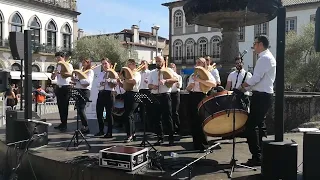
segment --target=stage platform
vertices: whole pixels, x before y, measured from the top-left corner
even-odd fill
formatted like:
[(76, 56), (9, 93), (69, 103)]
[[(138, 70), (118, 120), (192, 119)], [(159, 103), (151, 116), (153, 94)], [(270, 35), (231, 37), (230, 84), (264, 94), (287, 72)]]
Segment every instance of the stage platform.
[[(74, 119), (75, 113), (70, 111), (68, 125), (68, 131), (65, 133), (61, 133), (53, 129), (53, 126), (49, 128), (49, 145), (42, 147), (33, 149), (28, 156), (31, 164), (38, 180), (103, 180), (107, 179), (114, 180), (119, 180), (134, 179), (145, 180), (188, 179), (189, 171), (185, 170), (173, 177), (169, 176), (171, 174), (202, 155), (202, 152), (192, 150), (192, 138), (189, 136), (183, 136), (180, 141), (173, 147), (166, 146), (166, 141), (164, 146), (156, 146), (156, 148), (165, 158), (163, 165), (164, 171), (155, 169), (151, 169), (147, 166), (139, 169), (133, 172), (128, 172), (107, 168), (98, 167), (98, 154), (99, 150), (115, 145), (120, 145), (139, 146), (142, 139), (142, 133), (138, 133), (138, 141), (127, 144), (123, 143), (125, 136), (121, 129), (115, 131), (113, 139), (95, 138), (92, 134), (96, 133), (98, 126), (96, 120), (90, 120), (89, 123), (91, 134), (86, 136), (88, 141), (92, 147), (89, 151), (83, 142), (78, 149), (74, 149), (70, 151), (65, 150), (76, 128), (76, 122)], [(230, 169), (229, 163), (232, 153), (232, 140), (223, 140), (215, 138), (209, 138), (211, 144), (218, 142), (222, 143), (219, 147), (214, 149), (213, 153), (209, 154), (206, 159), (201, 160), (195, 164), (192, 170), (192, 180), (223, 180), (228, 179), (227, 173)], [(17, 152), (12, 149), (7, 150), (8, 146), (5, 143), (5, 130), (3, 127), (0, 131), (0, 169), (5, 163), (6, 152), (8, 156), (8, 164), (12, 166), (15, 162)], [(260, 179), (260, 166), (257, 171), (250, 170), (241, 168), (237, 168), (233, 175), (233, 180), (251, 180)], [(236, 157), (239, 163), (244, 162), (250, 157), (250, 155), (245, 139), (237, 139), (236, 150)], [(295, 140), (299, 145), (298, 165), (302, 162), (302, 133), (295, 133), (293, 134), (285, 134), (285, 138)], [(32, 172), (29, 162), (25, 159), (22, 167), (23, 179), (33, 180)], [(56, 125), (59, 123), (58, 114), (46, 114), (47, 121)], [(169, 156), (171, 152), (178, 153), (178, 157), (173, 158)], [(150, 134), (149, 139), (152, 144), (157, 140)], [(298, 169), (302, 171), (302, 164)]]

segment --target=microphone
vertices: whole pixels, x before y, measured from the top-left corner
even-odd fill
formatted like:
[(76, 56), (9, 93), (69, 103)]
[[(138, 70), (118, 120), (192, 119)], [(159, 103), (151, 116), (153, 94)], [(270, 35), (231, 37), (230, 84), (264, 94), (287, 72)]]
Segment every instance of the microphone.
[(52, 126), (52, 124), (50, 123), (45, 122), (36, 120), (29, 119), (26, 121), (31, 122), (38, 124), (47, 125), (48, 126)]
[(246, 51), (245, 49), (240, 55), (240, 59), (242, 59), (244, 55), (248, 53), (247, 49)]

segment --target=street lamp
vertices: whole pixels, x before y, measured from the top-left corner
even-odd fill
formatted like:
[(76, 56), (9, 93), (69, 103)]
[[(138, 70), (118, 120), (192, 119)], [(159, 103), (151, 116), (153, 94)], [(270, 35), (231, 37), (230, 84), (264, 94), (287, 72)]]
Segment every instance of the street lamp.
[(154, 25), (153, 28), (155, 30), (156, 36), (156, 58), (158, 55), (158, 31), (160, 27), (159, 25)]

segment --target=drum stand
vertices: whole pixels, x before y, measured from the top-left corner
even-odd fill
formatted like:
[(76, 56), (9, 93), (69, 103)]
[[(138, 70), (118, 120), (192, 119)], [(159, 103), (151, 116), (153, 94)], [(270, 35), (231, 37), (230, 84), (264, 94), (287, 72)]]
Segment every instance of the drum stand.
[[(80, 101), (87, 102), (91, 102), (89, 99), (84, 96), (80, 90), (71, 88), (70, 90), (69, 88), (69, 93), (71, 98), (76, 102), (76, 105), (75, 105), (77, 113), (77, 117), (76, 122), (77, 126), (73, 136), (68, 145), (66, 150), (69, 151), (69, 148), (73, 140), (74, 144), (74, 147), (78, 147), (84, 140), (89, 149), (91, 149), (91, 147), (90, 145), (79, 128), (79, 117), (78, 113), (80, 104)], [(79, 142), (79, 135), (81, 136), (83, 140)]]
[(171, 178), (172, 177), (179, 173), (185, 169), (188, 168), (189, 170), (189, 172), (188, 179), (191, 180), (192, 175), (192, 171), (194, 163), (195, 163), (205, 157), (213, 152), (213, 148), (221, 144), (219, 143), (217, 143), (213, 145), (206, 150), (204, 155), (203, 155), (197, 159), (193, 161), (177, 171), (171, 174)]
[[(235, 108), (234, 104), (236, 99), (237, 98), (235, 93), (233, 93), (232, 97), (231, 95), (232, 100), (231, 100), (233, 115), (233, 127), (232, 136), (233, 142), (232, 155), (230, 163), (231, 167), (230, 173), (229, 171), (228, 173), (228, 177), (231, 178), (232, 178), (232, 175), (235, 169), (235, 168), (240, 167), (250, 169), (256, 171), (257, 169), (253, 167), (245, 166), (246, 165), (237, 164), (238, 159), (235, 159), (235, 130), (235, 126), (236, 120), (235, 122), (236, 117), (235, 116)], [(230, 111), (229, 109), (228, 116), (230, 115)]]
[[(136, 93), (134, 96), (135, 101), (139, 103), (142, 103), (145, 108), (148, 105), (156, 103), (159, 103), (157, 99), (154, 98), (151, 94), (149, 95), (140, 93)], [(153, 145), (147, 140), (146, 127), (146, 118), (144, 118), (144, 128), (143, 139), (140, 145), (141, 146), (146, 147), (146, 144), (148, 144), (151, 148), (157, 152), (157, 151)], [(143, 116), (145, 116), (145, 112), (143, 112)]]

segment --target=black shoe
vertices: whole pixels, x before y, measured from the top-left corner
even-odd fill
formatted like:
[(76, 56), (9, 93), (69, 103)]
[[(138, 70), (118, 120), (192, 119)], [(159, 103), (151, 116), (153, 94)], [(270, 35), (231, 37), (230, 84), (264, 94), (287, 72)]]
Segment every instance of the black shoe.
[(125, 143), (129, 143), (133, 141), (133, 136), (129, 136), (131, 137), (127, 137), (126, 141), (125, 139), (124, 142)]
[(61, 126), (59, 129), (60, 132), (66, 132), (67, 130), (67, 126), (65, 125), (66, 126)]
[(64, 126), (66, 125), (63, 125), (62, 123), (60, 124), (59, 125), (54, 127), (54, 129), (59, 129)]
[(84, 134), (89, 134), (90, 132), (90, 131), (88, 127), (84, 127), (80, 129), (81, 133)]
[(164, 141), (162, 137), (161, 139), (157, 139), (159, 140), (155, 143), (154, 142), (154, 146), (160, 146)]
[(174, 140), (169, 140), (169, 144), (167, 145), (171, 146), (174, 146), (175, 145)]
[(97, 133), (93, 136), (103, 136), (105, 134), (103, 133), (105, 132), (101, 131)]
[(110, 133), (108, 133), (104, 135), (104, 138), (113, 138), (112, 134)]
[(245, 163), (241, 163), (242, 165), (254, 167), (252, 166), (261, 166), (261, 160), (259, 159), (254, 158), (256, 159), (247, 159), (249, 160)]

